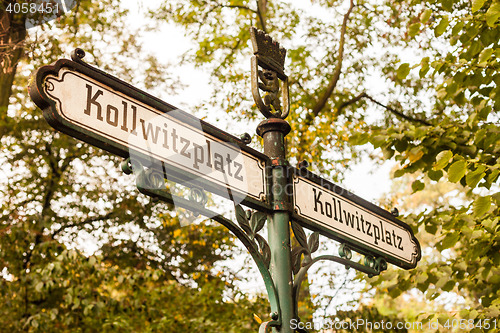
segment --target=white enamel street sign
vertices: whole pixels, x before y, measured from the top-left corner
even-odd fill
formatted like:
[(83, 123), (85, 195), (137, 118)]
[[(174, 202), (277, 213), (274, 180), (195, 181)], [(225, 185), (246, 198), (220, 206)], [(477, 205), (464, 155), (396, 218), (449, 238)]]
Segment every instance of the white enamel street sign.
[[(42, 74), (42, 93), (38, 92), (44, 104), (49, 100), (51, 107), (45, 114), (51, 125), (71, 135), (77, 132), (76, 137), (122, 156), (148, 156), (153, 163), (160, 162), (168, 177), (170, 172), (176, 180), (183, 179), (192, 185), (208, 189), (240, 202), (250, 198), (254, 202), (262, 201), (265, 196), (265, 161), (258, 153), (248, 149), (242, 150), (240, 146), (225, 138), (233, 137), (165, 103), (170, 108), (166, 111), (150, 105), (157, 103), (146, 103), (114, 88), (104, 80), (97, 79), (66, 66), (61, 66), (58, 70)], [(116, 86), (120, 84), (113, 80), (106, 79)], [(47, 109), (46, 104), (39, 107)], [(223, 139), (216, 137), (218, 133)]]
[(316, 183), (321, 179), (315, 175), (314, 181), (302, 176), (294, 175), (293, 182), (293, 194), (294, 216), (301, 222), (305, 222), (307, 227), (311, 227), (336, 240), (349, 242), (355, 249), (385, 257), (388, 261), (405, 268), (415, 267), (420, 255), (420, 247), (410, 228), (405, 224), (394, 217), (388, 212), (324, 180), (326, 187)]

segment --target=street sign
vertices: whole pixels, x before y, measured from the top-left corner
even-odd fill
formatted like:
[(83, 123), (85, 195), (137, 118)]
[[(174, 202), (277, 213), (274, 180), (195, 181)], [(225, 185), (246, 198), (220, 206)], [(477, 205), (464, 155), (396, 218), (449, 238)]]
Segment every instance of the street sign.
[(140, 159), (143, 165), (156, 169), (166, 175), (168, 179), (181, 183), (187, 186), (202, 188), (255, 208), (269, 210), (269, 205), (265, 202), (266, 184), (265, 168), (268, 158), (264, 155), (246, 146), (241, 140), (126, 83), (83, 62), (77, 62), (63, 59), (58, 61), (52, 66), (44, 66), (37, 71), (30, 87), (30, 95), (35, 102), (44, 112), (44, 117), (56, 129), (122, 157), (131, 157)]
[(293, 176), (293, 202), (294, 212), (292, 218), (307, 228), (317, 231), (328, 237), (348, 244), (357, 251), (364, 254), (380, 256), (384, 258), (389, 262), (406, 269), (414, 268), (421, 256), (420, 246), (410, 227), (396, 218), (389, 212), (308, 171), (296, 169)]

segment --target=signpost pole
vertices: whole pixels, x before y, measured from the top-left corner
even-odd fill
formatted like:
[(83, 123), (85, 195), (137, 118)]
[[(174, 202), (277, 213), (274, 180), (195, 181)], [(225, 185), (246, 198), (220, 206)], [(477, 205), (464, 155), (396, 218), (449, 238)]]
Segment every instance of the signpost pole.
[[(285, 136), (291, 131), (291, 127), (284, 119), (288, 116), (290, 107), (288, 92), (288, 78), (284, 72), (284, 64), (287, 51), (265, 33), (252, 27), (251, 36), (254, 52), (251, 63), (252, 73), (252, 95), (259, 110), (267, 119), (260, 123), (257, 128), (257, 134), (263, 138), (264, 153), (269, 159), (269, 166), (271, 170), (270, 189), (268, 189), (268, 200), (271, 204), (272, 211), (268, 216), (268, 240), (271, 253), (270, 265), (269, 269), (277, 291), (281, 313), (281, 327), (273, 327), (273, 332), (288, 333), (293, 333), (290, 323), (294, 316), (293, 287), (290, 233), (291, 206), (287, 197), (288, 176), (289, 164), (286, 158)], [(266, 93), (263, 97), (259, 94), (261, 90)]]
[(290, 216), (288, 209), (289, 205), (286, 196), (287, 178), (287, 165), (284, 138), (290, 131), (290, 125), (284, 120), (277, 118), (271, 118), (261, 122), (257, 128), (258, 135), (262, 137), (264, 142), (264, 153), (270, 158), (272, 170), (271, 186), (272, 204), (274, 211), (270, 215), (268, 221), (268, 239), (271, 252), (270, 272), (276, 286), (281, 308), (281, 319), (282, 325), (280, 330), (274, 332), (287, 333), (293, 333), (290, 323), (294, 314), (294, 305), (292, 297), (292, 288), (293, 284), (292, 277), (291, 259), (290, 228), (289, 226)]

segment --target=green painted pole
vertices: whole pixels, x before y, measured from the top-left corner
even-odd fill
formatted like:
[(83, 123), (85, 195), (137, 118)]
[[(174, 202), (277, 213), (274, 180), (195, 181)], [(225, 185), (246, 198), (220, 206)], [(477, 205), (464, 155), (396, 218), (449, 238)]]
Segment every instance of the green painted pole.
[(294, 308), (292, 294), (293, 281), (292, 275), (290, 235), (290, 228), (289, 223), (290, 219), (289, 206), (287, 199), (286, 188), (288, 183), (286, 154), (284, 138), (290, 131), (290, 125), (284, 120), (277, 118), (270, 118), (260, 123), (257, 129), (257, 134), (263, 138), (264, 144), (264, 152), (271, 160), (272, 173), (271, 184), (271, 192), (274, 211), (269, 217), (268, 222), (268, 239), (271, 252), (270, 272), (276, 287), (280, 305), (282, 325), (280, 329), (273, 328), (273, 332), (286, 333), (293, 333), (290, 323), (294, 315)]

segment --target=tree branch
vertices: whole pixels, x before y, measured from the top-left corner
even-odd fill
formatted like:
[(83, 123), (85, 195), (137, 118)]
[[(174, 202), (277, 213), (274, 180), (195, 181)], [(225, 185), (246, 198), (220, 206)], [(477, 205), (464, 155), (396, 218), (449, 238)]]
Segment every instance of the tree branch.
[(349, 100), (342, 103), (338, 106), (336, 112), (335, 110), (335, 115), (336, 117), (340, 114), (342, 110), (348, 106), (353, 104), (357, 102), (363, 98), (368, 97), (366, 93), (364, 92), (362, 93), (361, 93), (357, 96)]
[(343, 109), (348, 106), (353, 104), (364, 98), (366, 98), (376, 104), (384, 108), (398, 117), (408, 121), (413, 122), (419, 123), (426, 126), (432, 126), (432, 124), (424, 120), (416, 118), (411, 117), (406, 115), (400, 111), (385, 105), (379, 102), (365, 92), (364, 92), (349, 100), (344, 102), (339, 105), (336, 111), (336, 116), (338, 116)]
[(257, 12), (262, 29), (267, 35), (268, 32), (266, 26), (266, 18), (267, 4), (267, 0), (257, 0)]
[(116, 212), (115, 211), (111, 211), (104, 215), (102, 215), (94, 217), (90, 217), (82, 221), (77, 223), (73, 223), (62, 226), (59, 229), (52, 233), (51, 237), (52, 237), (53, 240), (58, 234), (66, 229), (74, 227), (81, 226), (103, 220), (101, 221), (107, 220), (113, 217), (113, 216)]
[(316, 104), (306, 118), (306, 122), (310, 124), (317, 115), (322, 111), (337, 85), (342, 71), (342, 66), (344, 57), (345, 39), (349, 17), (354, 7), (354, 0), (350, 0), (350, 6), (347, 12), (344, 16), (342, 25), (338, 51), (338, 55), (336, 68), (334, 73), (326, 89), (319, 99)]
[(364, 97), (365, 97), (374, 103), (384, 108), (398, 117), (408, 121), (413, 122), (419, 123), (426, 126), (432, 126), (432, 124), (424, 120), (408, 116), (397, 110), (391, 107), (385, 105), (379, 102), (372, 97), (368, 95), (365, 92)]
[(257, 11), (246, 6), (240, 5), (222, 5), (222, 7), (227, 8), (235, 8), (247, 10), (252, 12), (256, 14), (258, 14), (258, 11)]

